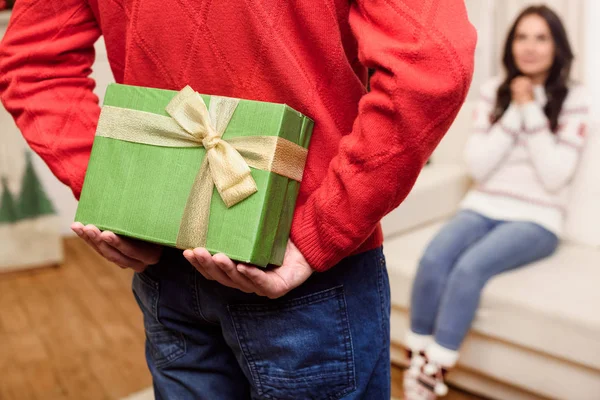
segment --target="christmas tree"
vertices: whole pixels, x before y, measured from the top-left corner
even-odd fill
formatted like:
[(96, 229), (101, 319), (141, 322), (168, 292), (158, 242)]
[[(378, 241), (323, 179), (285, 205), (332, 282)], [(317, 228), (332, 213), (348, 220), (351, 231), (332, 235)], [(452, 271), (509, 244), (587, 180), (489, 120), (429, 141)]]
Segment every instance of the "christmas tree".
[(36, 175), (32, 162), (31, 154), (27, 151), (26, 156), (26, 166), (23, 178), (17, 213), (19, 219), (26, 219), (33, 218), (45, 215), (50, 215), (55, 214), (55, 211), (41, 184)]
[(0, 205), (0, 224), (11, 223), (15, 222), (17, 219), (17, 209), (12, 195), (8, 187), (7, 179), (3, 177), (2, 180), (1, 194)]

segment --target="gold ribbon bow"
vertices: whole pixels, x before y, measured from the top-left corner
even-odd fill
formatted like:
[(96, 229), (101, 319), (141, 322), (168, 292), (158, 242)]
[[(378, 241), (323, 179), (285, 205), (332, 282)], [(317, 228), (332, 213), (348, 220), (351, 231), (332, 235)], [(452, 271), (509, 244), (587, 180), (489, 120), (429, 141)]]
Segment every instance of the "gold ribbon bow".
[(217, 188), (218, 193), (228, 208), (244, 200), (258, 190), (249, 167), (273, 172), (297, 181), (301, 181), (308, 150), (283, 138), (272, 136), (254, 136), (238, 137), (225, 140), (222, 137), (239, 103), (238, 99), (216, 96), (212, 96), (208, 109), (201, 96), (187, 85), (171, 101), (165, 109), (172, 118), (141, 111), (109, 106), (102, 107), (96, 135), (126, 141), (166, 147), (206, 147), (206, 154), (195, 180), (184, 211), (177, 239), (177, 247), (182, 248), (204, 247), (206, 243), (213, 187)]

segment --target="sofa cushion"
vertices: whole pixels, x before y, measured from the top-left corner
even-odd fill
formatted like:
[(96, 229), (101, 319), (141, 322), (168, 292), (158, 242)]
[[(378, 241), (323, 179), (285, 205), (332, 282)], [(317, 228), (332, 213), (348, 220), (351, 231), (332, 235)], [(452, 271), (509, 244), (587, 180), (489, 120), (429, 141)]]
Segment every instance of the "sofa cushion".
[(383, 218), (382, 223), (383, 232), (386, 237), (392, 237), (407, 231), (411, 229), (448, 216), (456, 211), (459, 203), (468, 189), (469, 179), (465, 170), (461, 166), (450, 164), (437, 164), (433, 163), (424, 167), (411, 192), (399, 207)]
[[(597, 394), (600, 393), (600, 371), (517, 345), (476, 333), (471, 333), (467, 338), (462, 348), (458, 367), (451, 370), (448, 376), (448, 381), (474, 394), (478, 394), (490, 399), (503, 400), (540, 400), (540, 396), (550, 399), (598, 400)], [(392, 344), (392, 359), (395, 363), (406, 365), (406, 354), (401, 350), (405, 343), (405, 334), (409, 327), (410, 316), (408, 310), (394, 307), (391, 316)]]
[[(596, 369), (600, 369), (600, 297), (598, 286), (600, 279), (600, 251), (594, 248), (564, 243), (554, 256), (531, 265), (493, 278), (484, 290), (480, 307), (472, 328), (479, 333)], [(425, 247), (441, 227), (442, 223), (436, 223), (386, 241), (384, 247), (391, 281), (393, 306), (405, 309), (409, 308), (410, 294), (419, 259)]]

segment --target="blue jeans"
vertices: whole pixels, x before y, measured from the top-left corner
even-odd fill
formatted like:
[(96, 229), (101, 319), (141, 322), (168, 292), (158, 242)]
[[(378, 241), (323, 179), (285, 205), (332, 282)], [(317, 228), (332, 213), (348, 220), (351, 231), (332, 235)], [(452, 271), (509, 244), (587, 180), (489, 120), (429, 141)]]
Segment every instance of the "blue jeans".
[(458, 350), (471, 325), (478, 307), (482, 290), (487, 281), (494, 276), (549, 256), (556, 250), (559, 240), (555, 234), (536, 224), (528, 222), (515, 222), (493, 220), (474, 212), (465, 210), (458, 213), (439, 233), (428, 246), (420, 262), (419, 268), (413, 285), (411, 307), (411, 330), (415, 333), (423, 335), (435, 335), (435, 340), (439, 345), (452, 350)]
[(225, 287), (213, 281), (206, 280), (183, 258), (181, 250), (166, 249), (160, 263), (133, 277), (133, 291), (144, 316), (146, 336), (146, 358), (153, 380), (156, 399), (196, 400), (284, 399), (390, 399), (390, 298), (389, 285), (383, 252), (380, 248), (345, 259), (330, 271), (314, 274), (301, 286), (280, 299), (272, 300)]

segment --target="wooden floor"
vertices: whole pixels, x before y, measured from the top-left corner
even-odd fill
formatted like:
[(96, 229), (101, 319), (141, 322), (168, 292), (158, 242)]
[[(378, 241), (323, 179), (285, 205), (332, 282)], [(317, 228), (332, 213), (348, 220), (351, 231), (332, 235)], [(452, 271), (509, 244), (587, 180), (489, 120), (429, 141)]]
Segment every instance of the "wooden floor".
[[(132, 273), (105, 262), (78, 239), (66, 239), (65, 244), (65, 262), (60, 268), (47, 268), (0, 275), (0, 400), (35, 400), (71, 399), (76, 400), (119, 399), (151, 385), (151, 379), (146, 367), (144, 356), (144, 335), (141, 315), (130, 289)], [(402, 369), (394, 368), (392, 376), (393, 396), (402, 398)], [(446, 400), (474, 400), (479, 398), (452, 390)]]
[(141, 314), (130, 290), (132, 273), (106, 263), (78, 239), (67, 239), (65, 245), (65, 262), (60, 268), (50, 268), (0, 275), (0, 400), (52, 399), (117, 399), (151, 385), (151, 379), (146, 369), (144, 357), (144, 336)]

